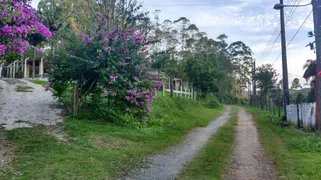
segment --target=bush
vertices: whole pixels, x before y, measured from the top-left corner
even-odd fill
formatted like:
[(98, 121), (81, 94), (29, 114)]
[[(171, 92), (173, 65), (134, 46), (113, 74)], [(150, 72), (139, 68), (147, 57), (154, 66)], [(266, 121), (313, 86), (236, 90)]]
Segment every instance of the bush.
[(206, 104), (206, 107), (209, 108), (214, 109), (218, 108), (222, 106), (217, 100), (212, 100)]
[(248, 103), (248, 101), (246, 99), (242, 98), (240, 102), (241, 102), (241, 105), (247, 105)]

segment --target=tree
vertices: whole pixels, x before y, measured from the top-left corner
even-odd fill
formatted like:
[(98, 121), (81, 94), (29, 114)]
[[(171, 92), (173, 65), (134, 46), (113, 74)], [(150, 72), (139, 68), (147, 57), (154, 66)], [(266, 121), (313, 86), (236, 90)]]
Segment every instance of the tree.
[(300, 85), (300, 80), (297, 78), (295, 78), (292, 83), (291, 88), (292, 90), (296, 90), (302, 88), (301, 83)]
[(266, 96), (268, 95), (269, 91), (275, 88), (276, 87), (277, 79), (277, 73), (275, 69), (273, 68), (272, 64), (264, 64), (257, 68), (256, 76), (257, 84), (257, 86), (261, 92), (260, 94), (261, 108), (263, 108), (263, 101), (266, 100)]
[(0, 37), (0, 56), (4, 56), (8, 52), (13, 52), (17, 53), (21, 55), (27, 51), (31, 47), (32, 47), (41, 52), (43, 51), (35, 47), (39, 39), (50, 38), (52, 34), (49, 29), (40, 22), (41, 20), (36, 14), (35, 10), (31, 7), (30, 2), (26, 1), (12, 0), (14, 1), (1, 1), (0, 11), (2, 13), (0, 17), (0, 30), (1, 28)]
[[(74, 32), (72, 27), (66, 29), (60, 42), (63, 47), (51, 53), (48, 63), (50, 67), (49, 77), (51, 81), (45, 88), (49, 89), (51, 85), (65, 88), (61, 89), (64, 90), (73, 84), (74, 90), (74, 116), (81, 110), (82, 105), (87, 96), (91, 95), (100, 97), (95, 100), (105, 99), (106, 106), (113, 110), (116, 114), (131, 113), (141, 119), (151, 112), (151, 103), (156, 97), (157, 90), (162, 84), (162, 78), (150, 70), (149, 65), (151, 63), (147, 57), (148, 52), (145, 46), (152, 42), (146, 41), (144, 34), (138, 30), (140, 21), (145, 21), (145, 14), (138, 12), (139, 7), (134, 8), (136, 12), (126, 12), (129, 14), (123, 14), (125, 22), (121, 23), (125, 25), (114, 24), (110, 23), (107, 15), (100, 12), (92, 19), (93, 24), (90, 33), (82, 33)], [(130, 4), (130, 6), (137, 6), (134, 4)], [(103, 97), (99, 96), (104, 93)]]

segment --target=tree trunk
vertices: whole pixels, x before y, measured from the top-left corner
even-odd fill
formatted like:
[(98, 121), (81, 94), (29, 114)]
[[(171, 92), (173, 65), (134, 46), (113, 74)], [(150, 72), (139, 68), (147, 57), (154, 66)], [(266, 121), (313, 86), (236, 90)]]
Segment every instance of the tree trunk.
[(265, 98), (265, 110), (268, 111), (268, 99), (266, 95)]
[(172, 99), (173, 97), (173, 84), (171, 76), (170, 78), (170, 95)]
[(300, 121), (299, 107), (299, 104), (297, 104), (297, 118), (298, 122), (297, 120), (298, 126), (298, 128), (301, 128)]
[(271, 107), (271, 102), (269, 97), (268, 100), (269, 110), (270, 114), (272, 112)]
[(280, 97), (278, 97), (278, 105), (279, 115), (279, 119), (281, 117), (281, 113), (280, 102)]
[(78, 97), (79, 99), (78, 88), (78, 83), (74, 83), (73, 86), (73, 92), (72, 107), (72, 114), (74, 117), (77, 116), (79, 109), (78, 110), (79, 105), (79, 101)]
[(276, 107), (274, 106), (276, 106), (275, 102), (276, 104), (275, 99), (271, 100), (273, 101), (273, 112), (275, 116), (276, 112)]
[(262, 99), (262, 95), (260, 95), (260, 102), (261, 110), (264, 110), (263, 100)]

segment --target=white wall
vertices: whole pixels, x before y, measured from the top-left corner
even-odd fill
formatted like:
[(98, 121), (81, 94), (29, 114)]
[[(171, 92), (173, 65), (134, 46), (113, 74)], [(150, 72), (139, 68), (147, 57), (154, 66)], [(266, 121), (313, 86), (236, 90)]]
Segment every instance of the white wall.
[[(299, 104), (299, 119), (304, 128), (311, 129), (315, 129), (315, 103), (302, 103), (304, 104)], [(298, 121), (298, 114), (297, 109), (298, 111), (297, 105), (295, 105), (291, 104), (293, 105), (289, 105), (285, 108), (287, 108), (287, 119), (292, 123), (297, 125)]]

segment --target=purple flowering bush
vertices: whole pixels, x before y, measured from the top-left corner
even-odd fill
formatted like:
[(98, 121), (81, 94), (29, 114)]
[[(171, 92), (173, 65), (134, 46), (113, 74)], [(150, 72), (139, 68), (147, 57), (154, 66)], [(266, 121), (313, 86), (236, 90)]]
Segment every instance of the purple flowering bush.
[(78, 112), (89, 95), (94, 99), (93, 104), (102, 103), (95, 108), (106, 109), (109, 113), (111, 109), (118, 114), (131, 114), (145, 121), (148, 114), (152, 111), (151, 104), (154, 100), (159, 89), (162, 85), (162, 78), (156, 73), (151, 70), (149, 57), (147, 57), (148, 53), (146, 46), (152, 42), (147, 42), (144, 34), (138, 30), (137, 25), (140, 19), (144, 18), (144, 14), (140, 14), (135, 16), (129, 16), (125, 25), (120, 25), (114, 24), (107, 19), (100, 13), (98, 13), (94, 25), (89, 33), (83, 33), (77, 34), (69, 30), (57, 51), (50, 55), (47, 61), (49, 72), (50, 83), (46, 88), (52, 85), (53, 89), (59, 85), (73, 84), (74, 90), (76, 89), (78, 96)]
[(29, 43), (31, 35), (37, 34), (42, 36), (45, 38), (49, 38), (53, 35), (48, 28), (38, 21), (41, 19), (35, 14), (35, 9), (33, 9), (28, 1), (10, 0), (0, 0), (0, 5), (1, 3), (0, 10), (0, 56), (6, 55), (6, 52), (15, 52), (21, 54), (27, 51), (30, 46), (33, 46)]

